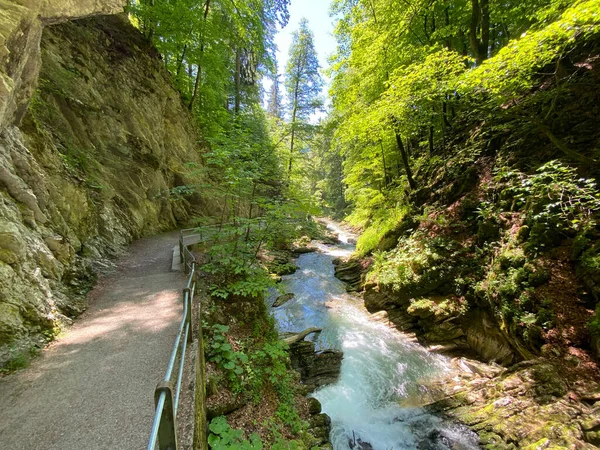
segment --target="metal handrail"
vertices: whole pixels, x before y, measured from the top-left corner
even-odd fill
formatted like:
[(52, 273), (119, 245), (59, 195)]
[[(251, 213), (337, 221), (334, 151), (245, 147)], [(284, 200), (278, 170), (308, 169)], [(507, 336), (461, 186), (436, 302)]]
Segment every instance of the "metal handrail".
[[(164, 378), (158, 385), (155, 391), (155, 414), (147, 450), (155, 450), (157, 443), (160, 450), (174, 450), (178, 449), (176, 418), (181, 390), (187, 345), (192, 342), (192, 301), (194, 297), (196, 288), (196, 262), (193, 255), (184, 243), (185, 232), (189, 232), (189, 230), (180, 230), (180, 256), (183, 260), (184, 256), (189, 258), (185, 264), (185, 274), (189, 273), (188, 282), (182, 293), (184, 307), (181, 321)], [(179, 365), (175, 366), (179, 357)]]
[[(202, 242), (214, 235), (208, 232), (216, 228), (219, 230), (232, 224), (226, 223), (222, 224), (208, 225), (180, 230), (179, 237), (179, 256), (184, 268), (185, 274), (189, 274), (187, 285), (183, 290), (182, 295), (184, 308), (182, 318), (169, 361), (165, 376), (155, 389), (155, 414), (147, 450), (155, 450), (157, 445), (160, 450), (178, 450), (176, 417), (180, 398), (187, 345), (193, 341), (192, 330), (192, 303), (196, 289), (197, 262), (195, 257), (186, 244), (186, 238), (193, 236), (199, 236), (199, 240), (193, 243)], [(201, 372), (204, 364), (202, 332), (200, 328), (198, 335), (197, 373), (196, 378), (196, 396), (195, 415), (201, 414), (198, 399), (199, 395), (204, 394), (197, 391), (201, 388), (199, 380), (204, 376)], [(203, 432), (196, 428), (204, 428), (206, 424), (199, 426), (196, 418), (195, 423), (195, 444), (195, 448), (206, 448), (205, 435), (203, 439), (197, 438), (196, 435), (203, 437)], [(179, 358), (179, 365), (175, 365)]]

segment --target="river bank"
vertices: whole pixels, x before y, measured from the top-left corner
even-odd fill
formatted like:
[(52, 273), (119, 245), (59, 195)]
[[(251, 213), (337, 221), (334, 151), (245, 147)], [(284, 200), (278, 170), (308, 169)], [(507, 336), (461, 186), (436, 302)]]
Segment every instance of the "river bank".
[[(442, 305), (434, 308), (424, 302), (406, 302), (405, 306), (382, 311), (382, 305), (374, 306), (373, 298), (385, 300), (385, 293), (376, 291), (375, 286), (370, 286), (364, 300), (370, 311), (378, 311), (371, 316), (383, 324), (399, 331), (428, 346), (428, 350), (454, 356), (450, 363), (457, 371), (427, 383), (424, 391), (408, 397), (401, 404), (423, 407), (428, 411), (465, 424), (479, 434), (479, 445), (485, 449), (550, 448), (593, 449), (600, 445), (600, 386), (597, 381), (598, 374), (594, 364), (590, 364), (587, 358), (579, 358), (576, 347), (565, 357), (549, 347), (542, 356), (512, 364), (513, 351), (500, 331), (492, 328), (492, 321), (472, 316), (456, 321), (452, 317), (456, 312), (445, 310)], [(336, 261), (336, 274), (341, 273), (348, 290), (356, 290), (356, 285), (365, 282), (360, 261), (346, 259)], [(486, 355), (504, 364), (487, 364), (464, 357), (479, 358)], [(458, 335), (451, 335), (457, 329), (461, 331)], [(471, 340), (468, 333), (462, 333), (462, 329), (471, 333)]]
[[(478, 448), (476, 435), (467, 429), (423, 408), (411, 406), (402, 406), (402, 402), (427, 390), (427, 384), (455, 373), (456, 369), (448, 358), (429, 352), (407, 336), (374, 319), (363, 306), (361, 298), (347, 293), (344, 284), (334, 277), (334, 267), (332, 263), (335, 258), (348, 257), (354, 249), (352, 235), (330, 223), (329, 227), (339, 236), (340, 244), (312, 243), (318, 251), (299, 255), (295, 263), (298, 269), (294, 274), (282, 276), (282, 290), (295, 296), (280, 307), (273, 308), (272, 313), (280, 332), (297, 332), (312, 327), (319, 327), (323, 332), (307, 338), (319, 350), (333, 349), (344, 352), (340, 376), (337, 382), (317, 389), (312, 395), (322, 404), (323, 412), (331, 417), (331, 442), (336, 450), (358, 449), (419, 449)], [(273, 292), (267, 301), (270, 306), (281, 293)]]

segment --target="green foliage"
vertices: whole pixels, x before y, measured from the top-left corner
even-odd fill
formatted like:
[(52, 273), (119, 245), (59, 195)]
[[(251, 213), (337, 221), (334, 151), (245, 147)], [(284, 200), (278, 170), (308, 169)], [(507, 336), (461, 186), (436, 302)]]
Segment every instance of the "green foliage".
[[(446, 158), (457, 150), (447, 145), (452, 129), (468, 120), (480, 120), (518, 103), (544, 75), (558, 74), (558, 65), (550, 66), (570, 53), (577, 44), (598, 35), (600, 8), (595, 1), (561, 1), (541, 0), (489, 2), (489, 42), (475, 47), (471, 38), (483, 39), (481, 18), (475, 17), (474, 2), (416, 1), (406, 8), (381, 0), (336, 0), (331, 8), (337, 15), (336, 33), (338, 48), (331, 71), (333, 80), (330, 92), (337, 129), (334, 136), (335, 150), (342, 156), (346, 198), (354, 210), (352, 218), (367, 211), (388, 206), (386, 201), (394, 186), (405, 188), (411, 177), (411, 171), (427, 167), (429, 160), (444, 152)], [(558, 147), (571, 158), (583, 159), (559, 142)], [(545, 125), (534, 116), (526, 120), (543, 129)], [(417, 183), (411, 182), (409, 188), (414, 189)]]
[(315, 131), (314, 127), (309, 123), (309, 116), (323, 104), (319, 94), (323, 86), (323, 82), (319, 72), (318, 56), (314, 47), (314, 39), (312, 31), (308, 27), (307, 19), (301, 19), (298, 30), (292, 34), (292, 41), (289, 49), (288, 62), (286, 67), (284, 84), (288, 97), (289, 115), (290, 121), (289, 125), (290, 129), (289, 133), (288, 182), (292, 180), (292, 171), (294, 167), (294, 160), (309, 147), (308, 143)]
[(485, 278), (475, 286), (475, 292), (479, 297), (485, 299), (506, 323), (513, 324), (526, 329), (536, 324), (548, 328), (552, 322), (552, 315), (542, 299), (536, 297), (534, 289), (548, 281), (550, 274), (533, 262), (527, 260), (524, 256), (523, 249), (509, 246), (498, 256), (488, 271)]
[(389, 286), (395, 291), (409, 298), (421, 295), (432, 291), (451, 279), (456, 270), (453, 263), (463, 251), (454, 241), (441, 237), (431, 239), (419, 232), (415, 232), (410, 236), (399, 240), (397, 248), (387, 252), (375, 252), (373, 256), (374, 260), (373, 268), (368, 275), (368, 280)]
[(21, 369), (28, 367), (33, 357), (37, 356), (40, 352), (39, 348), (33, 346), (26, 350), (22, 350), (11, 347), (9, 351), (9, 356), (8, 360), (0, 370), (0, 374), (8, 374)]
[[(363, 222), (364, 230), (357, 242), (357, 253), (362, 256), (370, 253), (379, 247), (384, 237), (387, 234), (396, 230), (406, 216), (410, 211), (410, 207), (406, 205), (392, 207), (374, 209), (371, 219), (365, 225)], [(348, 220), (351, 223), (359, 224), (359, 219), (355, 222), (353, 218), (359, 216), (361, 209), (356, 209)], [(389, 244), (394, 245), (395, 241)]]
[[(232, 429), (224, 416), (220, 416), (211, 420), (209, 427), (210, 434), (208, 438), (208, 442), (212, 450), (234, 449), (235, 450), (263, 450), (263, 443), (258, 435), (253, 432), (248, 439), (244, 439), (244, 433), (240, 430)], [(278, 437), (268, 448), (272, 450), (304, 450), (306, 447), (302, 442), (297, 440), (288, 441)]]
[(497, 169), (495, 177), (503, 192), (499, 207), (503, 210), (524, 212), (526, 224), (530, 229), (528, 249), (536, 252), (560, 242), (560, 235), (565, 236), (584, 233), (596, 225), (600, 208), (600, 194), (593, 180), (578, 177), (575, 169), (557, 161), (550, 161), (539, 168), (535, 174), (527, 175), (518, 171), (505, 168)]
[(263, 450), (263, 445), (259, 436), (253, 433), (248, 440), (243, 438), (243, 431), (232, 429), (224, 416), (220, 416), (211, 420), (209, 426), (210, 434), (208, 438), (208, 442), (212, 450), (222, 450), (226, 449), (245, 450)]
[(274, 390), (278, 398), (278, 406), (275, 416), (278, 424), (284, 424), (295, 434), (299, 433), (307, 428), (307, 424), (301, 420), (295, 404), (296, 382), (293, 373), (289, 367), (289, 356), (287, 352), (287, 344), (279, 340), (274, 328), (273, 318), (268, 318), (264, 323), (260, 318), (255, 320), (255, 339), (239, 344), (241, 351), (234, 351), (227, 337), (229, 327), (221, 324), (215, 324), (207, 328), (210, 332), (210, 337), (207, 349), (207, 359), (215, 364), (225, 374), (233, 393), (248, 395), (257, 406), (261, 401), (264, 391), (267, 387)]
[[(599, 32), (600, 20), (600, 7), (595, 0), (575, 2), (554, 22), (538, 30), (528, 32), (519, 39), (513, 40), (499, 52), (497, 56), (486, 61), (480, 66), (467, 73), (459, 83), (458, 90), (463, 94), (470, 95), (476, 91), (484, 91), (497, 106), (524, 93), (532, 87), (536, 81), (537, 71), (566, 53), (572, 48), (576, 40), (585, 39)], [(556, 9), (545, 10), (546, 20), (549, 16), (556, 15)]]
[(319, 63), (314, 44), (314, 36), (308, 25), (308, 21), (304, 18), (300, 21), (298, 30), (293, 32), (285, 74), (285, 87), (288, 97), (290, 112), (293, 128), (295, 120), (306, 121), (315, 110), (321, 106), (322, 102), (320, 95), (323, 84), (319, 71)]
[(248, 357), (242, 352), (233, 351), (231, 344), (227, 341), (226, 334), (229, 329), (228, 325), (214, 324), (209, 328), (211, 332), (211, 337), (208, 355), (209, 361), (215, 362), (226, 374), (231, 383), (235, 382), (240, 375), (244, 372), (243, 365), (248, 363)]
[(231, 113), (237, 114), (246, 107), (259, 104), (258, 82), (263, 73), (273, 70), (275, 49), (273, 39), (277, 26), (285, 26), (289, 17), (287, 9), (290, 0), (242, 0), (234, 2), (217, 0), (201, 2), (197, 0), (141, 0), (129, 2), (128, 8), (134, 23), (149, 37), (160, 52), (180, 91), (202, 127), (206, 136), (217, 136), (223, 126), (230, 119)]

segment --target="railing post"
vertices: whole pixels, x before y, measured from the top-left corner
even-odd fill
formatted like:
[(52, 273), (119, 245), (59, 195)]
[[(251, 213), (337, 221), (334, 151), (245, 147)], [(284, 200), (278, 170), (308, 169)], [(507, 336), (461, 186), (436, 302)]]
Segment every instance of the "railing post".
[(176, 419), (174, 411), (174, 400), (173, 383), (169, 381), (163, 381), (157, 385), (155, 392), (155, 403), (158, 407), (159, 399), (164, 392), (165, 397), (165, 401), (162, 414), (160, 419), (160, 423), (158, 433), (159, 450), (177, 450), (177, 432)]
[(204, 355), (204, 349), (202, 323), (200, 306), (198, 303), (198, 320), (199, 326), (197, 338), (196, 357), (196, 365), (195, 372), (196, 376), (195, 385), (195, 404), (194, 443), (193, 450), (208, 450), (208, 426), (206, 414), (206, 384), (205, 380), (206, 366)]
[(192, 305), (191, 292), (190, 288), (183, 288), (183, 297), (187, 314), (185, 320), (185, 324), (189, 325), (188, 339), (188, 343), (191, 343), (193, 341), (192, 320)]
[(183, 260), (184, 256), (184, 249), (183, 234), (183, 230), (180, 230), (179, 245), (180, 256), (180, 260)]

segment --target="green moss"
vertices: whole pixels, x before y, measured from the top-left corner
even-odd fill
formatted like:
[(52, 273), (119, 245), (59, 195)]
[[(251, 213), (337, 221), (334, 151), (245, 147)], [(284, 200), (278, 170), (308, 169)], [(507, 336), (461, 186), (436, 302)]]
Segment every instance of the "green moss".
[(458, 266), (457, 262), (462, 250), (457, 243), (449, 239), (440, 237), (432, 239), (420, 232), (416, 232), (408, 238), (400, 238), (397, 249), (387, 252), (378, 252), (374, 254), (374, 265), (368, 276), (368, 281), (386, 285), (390, 287), (404, 300), (428, 294), (450, 282), (456, 274)]
[(377, 249), (389, 249), (396, 245), (398, 236), (393, 233), (401, 224), (411, 209), (405, 205), (396, 207), (380, 209), (368, 223), (357, 242), (357, 253), (361, 256), (367, 255)]
[(33, 346), (28, 349), (24, 350), (18, 350), (14, 348), (11, 348), (9, 358), (7, 362), (0, 368), (0, 374), (8, 374), (21, 369), (28, 367), (32, 360), (35, 356), (39, 355), (40, 350), (37, 347)]
[(600, 303), (599, 303), (596, 308), (595, 313), (593, 317), (590, 321), (588, 325), (591, 334), (595, 336), (600, 336)]

